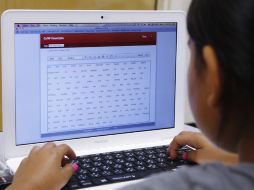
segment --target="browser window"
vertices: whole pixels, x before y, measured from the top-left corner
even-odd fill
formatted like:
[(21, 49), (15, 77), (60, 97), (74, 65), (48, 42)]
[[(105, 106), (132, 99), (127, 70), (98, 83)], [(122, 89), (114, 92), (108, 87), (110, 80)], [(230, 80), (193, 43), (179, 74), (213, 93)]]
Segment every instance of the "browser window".
[[(128, 24), (114, 23), (106, 24), (16, 24), (15, 40), (16, 100), (16, 144), (23, 144), (68, 139), (151, 130), (174, 127), (175, 75), (176, 51), (176, 23), (132, 23)], [(31, 134), (25, 134), (23, 128), (28, 128)], [(25, 105), (26, 112), (22, 111)]]

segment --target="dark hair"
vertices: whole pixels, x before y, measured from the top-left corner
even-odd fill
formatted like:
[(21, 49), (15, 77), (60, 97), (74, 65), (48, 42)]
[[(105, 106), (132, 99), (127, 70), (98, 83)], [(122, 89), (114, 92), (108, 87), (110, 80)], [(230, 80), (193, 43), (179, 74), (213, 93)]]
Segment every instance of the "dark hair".
[(196, 50), (197, 63), (196, 68), (202, 72), (204, 66), (202, 56), (202, 50), (205, 45), (209, 45), (213, 47), (217, 56), (219, 63), (220, 76), (222, 83), (221, 106), (221, 113), (222, 117), (220, 125), (220, 134), (222, 134), (229, 119), (233, 117), (237, 118), (234, 124), (239, 125), (250, 125), (249, 120), (254, 120), (254, 115), (252, 112), (254, 104), (254, 0), (193, 0), (190, 7), (187, 20), (187, 26), (190, 37), (194, 42)]

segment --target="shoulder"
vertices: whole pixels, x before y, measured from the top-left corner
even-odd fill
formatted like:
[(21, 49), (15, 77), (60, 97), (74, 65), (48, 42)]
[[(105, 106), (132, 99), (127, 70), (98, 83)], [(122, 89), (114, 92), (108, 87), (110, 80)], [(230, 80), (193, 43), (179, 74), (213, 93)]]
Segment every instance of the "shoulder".
[(254, 165), (248, 164), (241, 164), (235, 167), (227, 167), (217, 163), (213, 163), (192, 167), (186, 167), (182, 168), (175, 172), (166, 172), (156, 175), (152, 176), (148, 178), (142, 182), (132, 186), (121, 189), (124, 190), (164, 190), (168, 189), (175, 190), (185, 189), (214, 190), (224, 190), (231, 189), (229, 190), (240, 189), (244, 189), (248, 190), (254, 189)]
[(254, 189), (254, 164), (240, 164), (236, 166), (232, 167), (225, 166), (221, 164), (217, 163), (210, 163), (212, 164), (207, 164), (187, 169), (184, 172), (182, 169), (181, 173), (184, 173), (187, 177), (189, 185), (192, 185), (192, 187), (199, 187), (198, 189), (220, 190), (221, 189), (225, 190), (230, 189), (230, 190), (239, 189), (244, 189), (249, 190)]

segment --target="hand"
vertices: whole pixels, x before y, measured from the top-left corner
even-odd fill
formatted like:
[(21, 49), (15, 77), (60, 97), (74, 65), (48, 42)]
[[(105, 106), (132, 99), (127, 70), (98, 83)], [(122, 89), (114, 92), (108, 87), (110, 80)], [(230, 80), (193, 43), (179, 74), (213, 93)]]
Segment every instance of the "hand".
[(217, 147), (208, 140), (205, 136), (200, 133), (188, 132), (181, 132), (180, 134), (175, 137), (169, 146), (168, 151), (169, 154), (172, 159), (175, 159), (177, 156), (177, 150), (181, 147), (185, 145), (188, 145), (196, 149), (187, 153), (187, 160), (195, 162), (199, 164), (203, 164), (208, 162), (217, 161), (221, 162), (224, 164), (229, 165), (233, 165), (238, 163), (238, 155), (228, 152)]
[(42, 147), (35, 146), (32, 150), (27, 158), (23, 159), (16, 173), (15, 174), (14, 179), (12, 185), (7, 188), (9, 190), (19, 189), (34, 190), (58, 190), (62, 188), (73, 174), (76, 166), (76, 164), (73, 168), (72, 164), (66, 164), (62, 167), (62, 163), (64, 163), (64, 157), (66, 156), (71, 159), (75, 159), (76, 156), (73, 150), (68, 146), (64, 144), (57, 146), (53, 143), (48, 143)]

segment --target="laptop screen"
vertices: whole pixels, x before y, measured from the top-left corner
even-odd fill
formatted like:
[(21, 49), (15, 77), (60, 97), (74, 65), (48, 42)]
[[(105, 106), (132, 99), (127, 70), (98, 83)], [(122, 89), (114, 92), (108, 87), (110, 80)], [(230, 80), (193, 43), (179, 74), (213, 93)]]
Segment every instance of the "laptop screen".
[(21, 145), (33, 143), (108, 135), (173, 128), (175, 124), (175, 92), (176, 58), (177, 23), (159, 23), (118, 23), (94, 24), (88, 23), (73, 24), (69, 23), (59, 24), (36, 23), (32, 24), (15, 23), (15, 63), (16, 133), (16, 145)]

